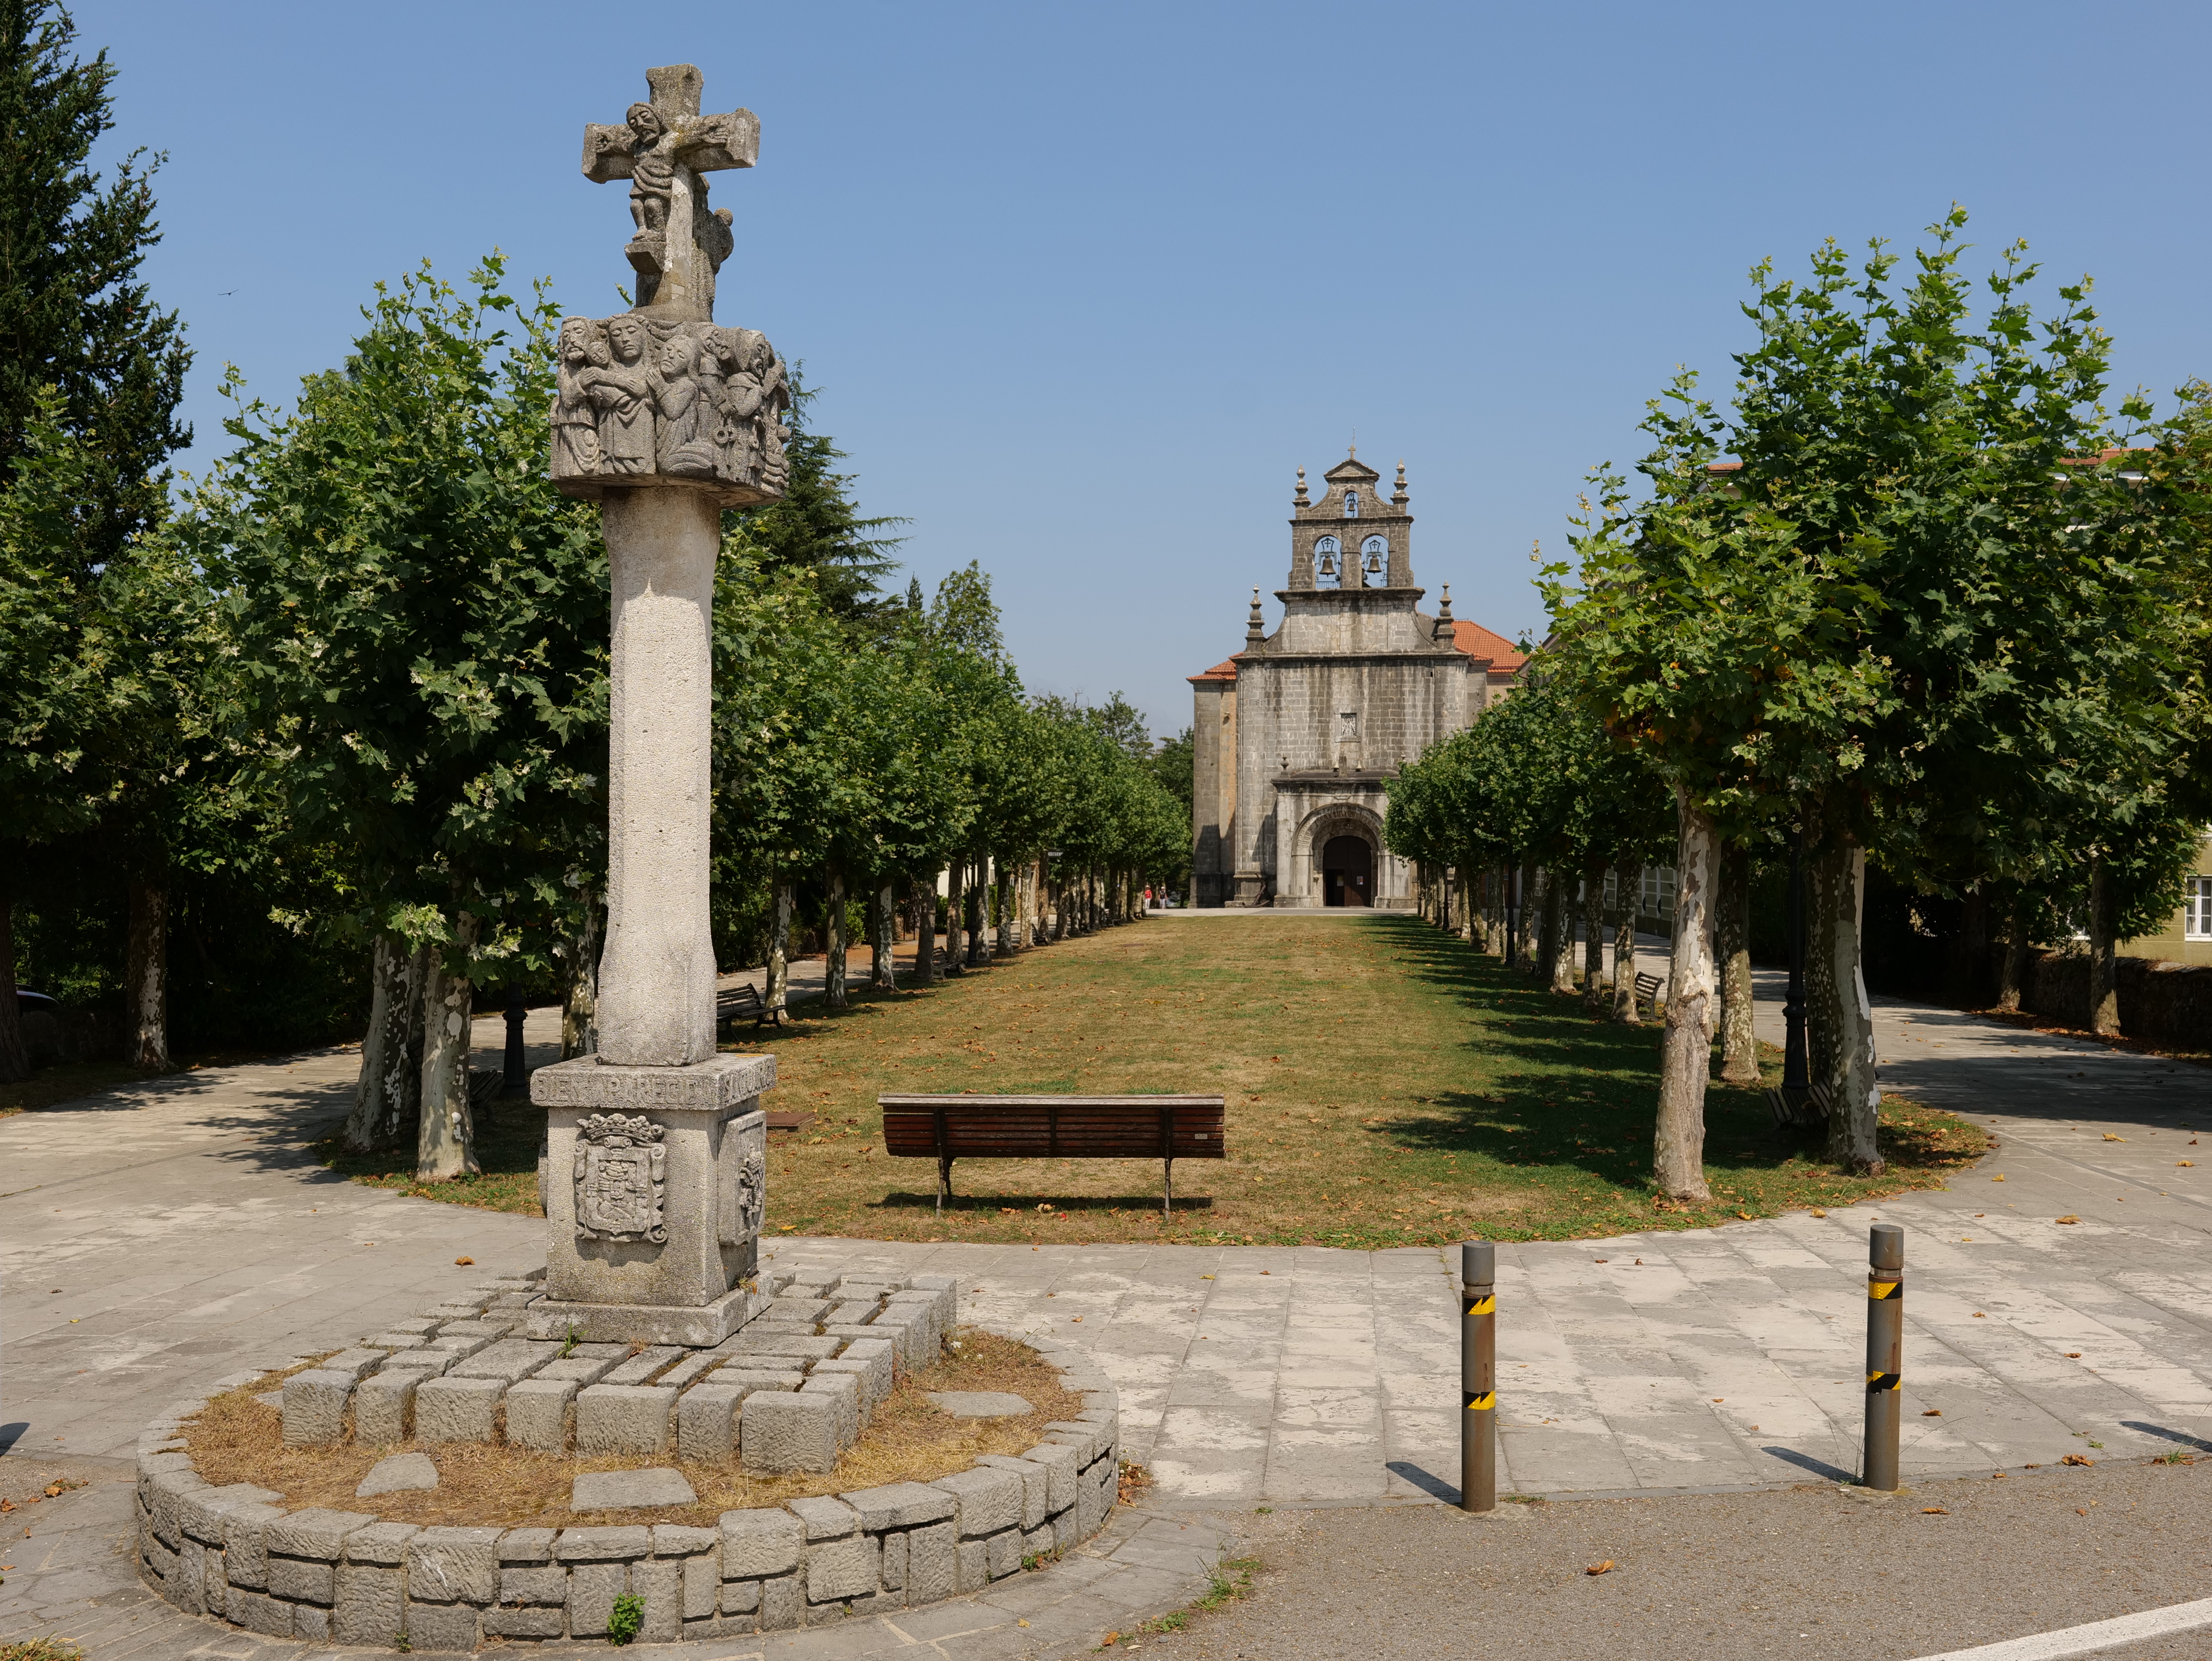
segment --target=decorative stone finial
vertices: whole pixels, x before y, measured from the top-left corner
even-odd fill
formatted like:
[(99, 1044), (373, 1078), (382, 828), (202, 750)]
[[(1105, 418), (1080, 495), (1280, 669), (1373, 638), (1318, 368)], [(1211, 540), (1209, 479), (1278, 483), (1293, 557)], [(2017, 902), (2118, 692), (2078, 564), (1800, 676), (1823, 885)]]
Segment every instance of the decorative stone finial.
[(714, 491), (722, 507), (752, 506), (781, 498), (787, 482), (783, 415), (792, 402), (784, 362), (757, 331), (716, 327), (713, 321), (716, 271), (735, 246), (729, 210), (709, 211), (704, 173), (754, 166), (760, 124), (749, 110), (701, 116), (702, 76), (694, 65), (648, 69), (652, 100), (631, 105), (625, 125), (586, 125), (582, 171), (595, 183), (629, 179), (635, 234), (624, 251), (635, 273), (637, 301), (630, 312), (608, 319), (571, 317), (562, 321), (556, 347), (558, 390), (552, 412), (552, 476), (566, 495), (603, 500), (608, 488), (676, 486)]
[(1449, 641), (1455, 633), (1448, 583), (1442, 587), (1440, 608), (1432, 630), (1432, 638), (1440, 641)]
[(1261, 644), (1266, 638), (1260, 590), (1255, 587), (1252, 592), (1246, 638), (1246, 644), (1248, 648)]
[(1305, 469), (1300, 465), (1297, 470), (1297, 483), (1294, 498), (1294, 506), (1299, 508), (1310, 507)]
[(1402, 507), (1407, 502), (1408, 497), (1405, 465), (1401, 459), (1396, 465), (1396, 477), (1392, 500), (1394, 504)]

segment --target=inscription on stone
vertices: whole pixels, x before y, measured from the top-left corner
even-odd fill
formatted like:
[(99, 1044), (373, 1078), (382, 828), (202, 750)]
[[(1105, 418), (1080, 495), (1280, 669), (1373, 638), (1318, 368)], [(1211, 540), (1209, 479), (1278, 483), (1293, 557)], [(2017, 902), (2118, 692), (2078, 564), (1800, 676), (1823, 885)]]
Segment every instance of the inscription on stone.
[(578, 1124), (574, 1174), (574, 1205), (578, 1234), (586, 1238), (665, 1243), (669, 1236), (664, 1220), (666, 1151), (662, 1143), (664, 1128), (639, 1116), (604, 1113), (587, 1116)]

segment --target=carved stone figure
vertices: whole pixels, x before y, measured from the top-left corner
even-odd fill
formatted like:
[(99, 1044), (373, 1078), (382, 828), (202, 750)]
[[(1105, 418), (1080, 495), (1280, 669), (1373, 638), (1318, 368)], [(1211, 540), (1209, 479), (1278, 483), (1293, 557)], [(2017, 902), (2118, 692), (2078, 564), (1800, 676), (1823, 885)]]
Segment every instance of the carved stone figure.
[(578, 1124), (574, 1170), (574, 1205), (578, 1235), (589, 1238), (665, 1243), (668, 1237), (664, 1220), (666, 1150), (663, 1145), (664, 1128), (641, 1116), (614, 1113), (589, 1115)]
[(611, 362), (602, 326), (592, 319), (569, 317), (562, 323), (556, 347), (557, 390), (552, 412), (554, 475), (596, 473), (601, 471), (597, 415), (584, 377), (591, 369), (606, 368)]
[(584, 379), (599, 416), (598, 431), (602, 465), (597, 471), (617, 474), (648, 474), (655, 472), (654, 414), (658, 379), (646, 361), (648, 337), (643, 321), (632, 313), (610, 319), (604, 326), (612, 361), (611, 366), (587, 370)]
[(661, 347), (658, 405), (660, 418), (657, 449), (661, 473), (688, 477), (714, 476), (717, 459), (711, 441), (700, 435), (703, 417), (712, 415), (698, 373), (698, 343), (688, 335), (678, 333)]
[(717, 329), (712, 321), (716, 273), (735, 247), (731, 212), (709, 210), (705, 173), (754, 165), (759, 125), (750, 111), (701, 115), (702, 76), (692, 65), (648, 69), (652, 99), (631, 105), (623, 126), (586, 125), (583, 170), (594, 182), (628, 179), (635, 234), (624, 252), (635, 274), (637, 302), (630, 313), (602, 321), (573, 318), (563, 324), (559, 350), (559, 392), (553, 411), (552, 477), (567, 494), (605, 501), (608, 489), (665, 484), (710, 487), (721, 506), (750, 506), (780, 498), (788, 484), (782, 416), (791, 406), (782, 361), (757, 331)]

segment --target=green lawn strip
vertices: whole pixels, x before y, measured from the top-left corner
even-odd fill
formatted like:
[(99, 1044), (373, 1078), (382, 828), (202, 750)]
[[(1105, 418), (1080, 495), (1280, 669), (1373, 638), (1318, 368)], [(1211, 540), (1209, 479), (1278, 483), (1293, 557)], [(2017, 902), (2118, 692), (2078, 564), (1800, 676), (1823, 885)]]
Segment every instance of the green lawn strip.
[[(1356, 922), (1290, 917), (1146, 922), (1035, 951), (923, 991), (862, 996), (839, 1015), (810, 1004), (797, 1025), (736, 1047), (775, 1053), (781, 1081), (766, 1104), (814, 1113), (807, 1129), (771, 1136), (769, 1232), (1041, 1243), (1156, 1240), (1371, 1247), (1437, 1244), (1472, 1236), (1504, 1239), (1594, 1238), (1653, 1227), (1687, 1228), (1936, 1186), (1987, 1148), (1984, 1133), (1951, 1116), (1895, 1101), (1882, 1109), (1888, 1171), (1877, 1179), (1850, 1177), (1825, 1164), (1813, 1139), (1777, 1134), (1759, 1092), (1714, 1084), (1707, 1097), (1709, 1206), (1676, 1207), (1656, 1199), (1650, 1177), (1659, 1029), (1618, 1027), (1413, 919), (1381, 916)], [(939, 1216), (932, 1161), (884, 1159), (875, 1098), (883, 1092), (1221, 1093), (1228, 1100), (1227, 1160), (1178, 1162), (1176, 1214), (1162, 1220), (1158, 1164), (1140, 1161), (964, 1161), (954, 1167), (955, 1201)], [(428, 1196), (535, 1214), (538, 1118), (522, 1104), (504, 1104), (478, 1145), (486, 1175), (450, 1184), (414, 1185), (405, 1159), (331, 1159), (337, 1169)]]

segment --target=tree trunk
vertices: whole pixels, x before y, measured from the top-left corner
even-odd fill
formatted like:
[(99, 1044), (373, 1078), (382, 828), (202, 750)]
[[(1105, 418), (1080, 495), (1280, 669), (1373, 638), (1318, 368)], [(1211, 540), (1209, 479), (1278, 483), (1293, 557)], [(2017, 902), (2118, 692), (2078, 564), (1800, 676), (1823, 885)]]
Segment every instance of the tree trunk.
[(1548, 866), (1541, 868), (1534, 967), (1538, 979), (1546, 985), (1553, 984), (1558, 956), (1558, 927), (1560, 895), (1555, 872)]
[(428, 949), (410, 951), (399, 938), (381, 932), (374, 937), (372, 952), (372, 1005), (354, 1102), (342, 1135), (343, 1146), (358, 1153), (397, 1147), (405, 1129), (419, 1112), (421, 1071), (417, 1037), (422, 1007), (422, 983), (430, 957)]
[(1655, 1177), (1660, 1194), (1676, 1202), (1709, 1202), (1711, 1195), (1703, 1174), (1704, 1108), (1716, 1018), (1715, 966), (1711, 954), (1713, 891), (1717, 844), (1711, 820), (1679, 785), (1676, 793), (1680, 826), (1672, 971), (1667, 997), (1655, 1142)]
[(2001, 1011), (2017, 1012), (2021, 1005), (2031, 946), (2027, 923), (2028, 910), (2024, 897), (2015, 890), (2008, 916), (2006, 946), (2002, 959), (1996, 1007)]
[(1753, 987), (1748, 945), (1751, 862), (1748, 849), (1741, 843), (1729, 843), (1721, 856), (1717, 903), (1722, 984), (1721, 1032), (1723, 1080), (1735, 1085), (1756, 1086), (1760, 1077), (1753, 1021)]
[(915, 938), (915, 956), (911, 981), (915, 986), (925, 986), (942, 978), (935, 946), (937, 928), (934, 872), (913, 880), (910, 903)]
[(847, 982), (847, 939), (848, 927), (845, 879), (842, 871), (833, 871), (830, 876), (825, 938), (825, 969), (824, 1002), (832, 1010), (849, 1007)]
[(1603, 893), (1606, 863), (1601, 857), (1586, 856), (1583, 876), (1584, 980), (1583, 995), (1586, 1007), (1592, 1016), (1601, 1016), (1607, 1012), (1603, 978), (1604, 913)]
[(605, 922), (605, 905), (599, 896), (587, 888), (581, 893), (582, 917), (578, 935), (562, 947), (566, 970), (563, 988), (561, 1059), (564, 1061), (598, 1053), (599, 1041), (596, 1015), (597, 980)]
[(869, 983), (872, 989), (886, 991), (895, 990), (894, 955), (896, 928), (896, 913), (893, 885), (886, 879), (876, 890), (872, 921), (872, 962)]
[(791, 931), (795, 899), (795, 883), (779, 878), (772, 883), (772, 917), (763, 996), (764, 1019), (769, 1025), (781, 1026), (787, 1024)]
[(995, 917), (996, 951), (1000, 955), (1011, 955), (1015, 949), (1018, 929), (1015, 901), (1015, 881), (1013, 873), (1001, 862), (997, 867), (994, 886)]
[[(470, 1089), (470, 1062), (473, 988), (467, 964), (478, 935), (479, 922), (471, 912), (459, 912), (452, 941), (445, 948), (431, 947), (422, 983), (423, 1032), (416, 1177), (417, 1181), (446, 1180), (481, 1171), (473, 1150), (473, 1125)], [(457, 972), (448, 967), (448, 952), (464, 966)]]
[(1972, 1010), (1985, 1007), (1989, 938), (1989, 906), (1986, 896), (1978, 886), (1962, 897), (1960, 930), (1953, 940), (1946, 979), (1950, 997), (1961, 1009)]
[(987, 960), (982, 927), (983, 897), (986, 886), (985, 871), (980, 861), (975, 863), (972, 878), (963, 890), (962, 922), (964, 937), (961, 961), (968, 967), (981, 968)]
[(1571, 995), (1576, 991), (1574, 975), (1575, 897), (1565, 879), (1566, 874), (1563, 869), (1550, 873), (1558, 893), (1547, 911), (1556, 935), (1552, 952), (1553, 963), (1549, 985), (1553, 991)]
[[(12, 929), (12, 891), (4, 880), (0, 879), (0, 1083), (16, 1083), (29, 1079), (32, 1070), (23, 1037), (17, 995), (16, 965)], [(0, 856), (0, 865), (16, 856), (11, 849)]]
[(1635, 995), (1635, 980), (1638, 970), (1635, 923), (1642, 869), (1639, 858), (1631, 855), (1615, 861), (1617, 912), (1615, 932), (1612, 1019), (1618, 1024), (1637, 1025), (1641, 1024)]
[(125, 988), (128, 1027), (125, 1052), (131, 1065), (143, 1069), (166, 1072), (171, 1065), (167, 1029), (167, 950), (168, 896), (165, 887), (134, 879), (127, 883), (128, 907)]
[(1875, 1074), (1874, 1031), (1860, 964), (1865, 851), (1832, 830), (1824, 836), (1807, 871), (1812, 916), (1808, 922), (1807, 986), (1808, 1055), (1812, 1082), (1827, 1086), (1831, 1099), (1826, 1153), (1836, 1164), (1861, 1174), (1879, 1174), (1885, 1166), (1878, 1149), (1879, 1086)]
[(964, 919), (965, 887), (963, 862), (955, 860), (947, 867), (945, 928), (945, 972), (948, 977), (964, 973), (962, 934)]
[(2091, 856), (2089, 886), (2089, 963), (2087, 1027), (2099, 1035), (2117, 1036), (2120, 1030), (2117, 996), (2117, 970), (2115, 928), (2107, 862), (2102, 852)]

